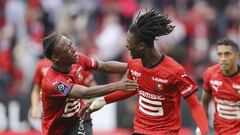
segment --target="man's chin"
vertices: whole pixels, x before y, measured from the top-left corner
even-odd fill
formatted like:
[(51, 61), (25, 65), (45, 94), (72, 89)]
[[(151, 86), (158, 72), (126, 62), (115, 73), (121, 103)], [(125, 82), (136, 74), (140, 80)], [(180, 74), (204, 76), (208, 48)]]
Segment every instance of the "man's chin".
[(228, 67), (224, 66), (222, 66), (220, 67), (222, 71), (227, 71), (228, 69)]

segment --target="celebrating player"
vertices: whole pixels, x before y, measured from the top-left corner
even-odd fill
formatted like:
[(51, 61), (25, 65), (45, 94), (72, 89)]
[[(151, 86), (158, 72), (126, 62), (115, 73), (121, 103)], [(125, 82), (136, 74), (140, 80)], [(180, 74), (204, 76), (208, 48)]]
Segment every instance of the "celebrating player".
[[(44, 135), (60, 135), (67, 134), (65, 135), (78, 134), (93, 134), (86, 129), (83, 133), (78, 130), (82, 130), (82, 119), (78, 119), (78, 113), (82, 105), (80, 102), (80, 98), (91, 98), (95, 97), (102, 96), (111, 92), (119, 90), (124, 91), (132, 91), (136, 89), (137, 85), (135, 81), (129, 79), (125, 76), (118, 82), (102, 85), (90, 87), (86, 87), (78, 84), (83, 84), (83, 79), (82, 75), (84, 71), (89, 70), (95, 70), (103, 72), (114, 73), (121, 73), (125, 72), (127, 68), (127, 64), (122, 63), (113, 61), (107, 62), (96, 61), (76, 52), (74, 45), (71, 40), (64, 36), (56, 33), (48, 36), (43, 40), (43, 47), (44, 55), (53, 63), (47, 72), (42, 81), (42, 92), (43, 112), (42, 127)], [(77, 125), (75, 128), (75, 122)]]
[(136, 94), (138, 94), (138, 102), (136, 110), (136, 114), (134, 120), (134, 135), (161, 135), (169, 134), (173, 135), (178, 134), (181, 126), (180, 123), (180, 108), (181, 96), (185, 99), (191, 110), (192, 115), (195, 121), (200, 128), (202, 134), (208, 134), (209, 130), (206, 116), (200, 103), (195, 94), (195, 92), (198, 88), (195, 82), (191, 80), (183, 67), (174, 60), (168, 56), (158, 52), (154, 45), (155, 37), (167, 35), (173, 31), (174, 26), (170, 25), (171, 20), (168, 16), (160, 14), (160, 11), (153, 9), (142, 15), (139, 15), (135, 23), (131, 25), (127, 34), (127, 41), (126, 46), (130, 53), (133, 59), (128, 62), (128, 66), (129, 72), (128, 77), (135, 80), (139, 85), (139, 90), (126, 93), (120, 92), (115, 92), (108, 95), (103, 98), (99, 98), (93, 101), (89, 109), (83, 107), (83, 116), (89, 112), (97, 110), (103, 107), (104, 105), (127, 98)]
[(210, 100), (213, 96), (214, 106), (215, 106), (214, 123), (214, 129), (215, 135), (233, 135), (240, 134), (240, 68), (238, 64), (237, 64), (239, 56), (239, 52), (238, 45), (233, 41), (227, 38), (217, 42), (217, 46), (216, 51), (217, 52), (218, 64), (214, 65), (205, 70), (203, 77), (204, 83), (204, 92), (203, 90), (201, 101), (205, 111), (208, 115), (208, 108)]
[[(48, 60), (48, 59), (44, 58), (40, 60), (39, 61), (36, 68), (34, 79), (34, 84), (33, 89), (31, 95), (31, 104), (32, 102), (31, 111), (31, 116), (34, 118), (40, 118), (42, 114), (40, 113), (42, 113), (40, 109), (40, 96), (42, 80), (52, 63)], [(89, 71), (85, 71), (84, 73), (83, 71), (83, 85), (86, 86), (95, 86), (96, 84), (96, 83), (93, 76)]]
[[(44, 58), (40, 60), (39, 61), (36, 68), (34, 79), (34, 84), (33, 89), (31, 95), (31, 99), (32, 105), (30, 111), (32, 120), (39, 120), (36, 118), (41, 118), (42, 116), (41, 103), (40, 98), (41, 94), (41, 86), (43, 77), (44, 77), (52, 63), (48, 60), (48, 59)], [(83, 79), (83, 85), (86, 86), (95, 86), (96, 84), (96, 83), (92, 74), (88, 71), (84, 71), (82, 75)], [(92, 133), (91, 126), (89, 126), (89, 123), (91, 123), (91, 118), (89, 117), (87, 118), (82, 120), (82, 125), (83, 129), (87, 127), (89, 127), (88, 130), (82, 130), (82, 132), (86, 132), (87, 131), (91, 133)], [(91, 102), (93, 100), (91, 99), (87, 100), (81, 99), (81, 103), (87, 104)]]

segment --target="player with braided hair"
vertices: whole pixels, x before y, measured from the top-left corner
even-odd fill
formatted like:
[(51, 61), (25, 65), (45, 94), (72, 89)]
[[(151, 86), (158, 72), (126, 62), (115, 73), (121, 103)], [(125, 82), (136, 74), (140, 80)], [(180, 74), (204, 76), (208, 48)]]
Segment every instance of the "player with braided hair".
[(171, 25), (171, 19), (166, 15), (161, 14), (159, 10), (153, 9), (137, 17), (136, 22), (131, 25), (127, 34), (127, 41), (125, 46), (130, 52), (133, 59), (128, 62), (128, 66), (129, 72), (128, 77), (136, 81), (139, 86), (136, 91), (128, 92), (115, 92), (95, 100), (89, 108), (84, 108), (81, 113), (84, 115), (102, 108), (104, 105), (124, 99), (132, 96), (138, 93), (138, 102), (136, 110), (136, 114), (134, 120), (134, 135), (178, 135), (180, 128), (180, 110), (181, 96), (185, 99), (191, 110), (192, 115), (202, 134), (208, 134), (209, 131), (207, 119), (204, 110), (196, 96), (195, 92), (198, 88), (197, 84), (190, 78), (183, 67), (174, 60), (168, 56), (159, 52), (154, 45), (154, 40), (159, 36), (167, 35), (173, 31), (175, 26)]

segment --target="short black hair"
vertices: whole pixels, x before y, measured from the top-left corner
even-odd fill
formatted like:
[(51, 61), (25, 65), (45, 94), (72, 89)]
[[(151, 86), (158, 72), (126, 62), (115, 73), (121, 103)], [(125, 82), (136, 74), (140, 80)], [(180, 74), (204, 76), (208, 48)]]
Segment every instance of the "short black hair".
[(129, 32), (130, 32), (136, 36), (138, 40), (143, 42), (147, 44), (150, 47), (152, 47), (154, 43), (155, 38), (158, 36), (160, 36), (167, 35), (173, 31), (175, 26), (169, 24), (173, 21), (167, 16), (169, 15), (165, 15), (161, 14), (160, 10), (155, 9), (151, 9), (151, 10), (142, 15), (140, 15), (140, 11), (136, 19), (135, 23), (132, 24), (129, 28)]
[(61, 37), (61, 35), (57, 33), (53, 33), (49, 35), (43, 39), (43, 52), (45, 56), (49, 59), (51, 59), (51, 57), (53, 53), (54, 47), (55, 49), (56, 43), (57, 45)]
[(223, 38), (225, 39), (222, 39), (217, 42), (217, 46), (222, 45), (231, 46), (235, 52), (238, 52), (239, 51), (239, 47), (238, 47), (237, 43), (232, 40), (228, 38)]

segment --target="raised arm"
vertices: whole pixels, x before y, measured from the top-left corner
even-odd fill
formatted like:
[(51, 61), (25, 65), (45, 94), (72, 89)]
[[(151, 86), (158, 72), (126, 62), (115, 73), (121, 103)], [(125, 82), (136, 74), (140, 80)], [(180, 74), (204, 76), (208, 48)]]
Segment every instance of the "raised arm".
[(104, 61), (98, 61), (98, 65), (96, 71), (100, 72), (109, 73), (125, 73), (127, 70), (127, 63), (125, 63), (114, 61), (102, 62)]
[(198, 127), (200, 128), (201, 132), (202, 135), (208, 135), (209, 133), (209, 128), (207, 118), (203, 108), (200, 103), (195, 94), (194, 94), (190, 95), (190, 96), (186, 98), (186, 101), (190, 108), (191, 112), (192, 115)]

